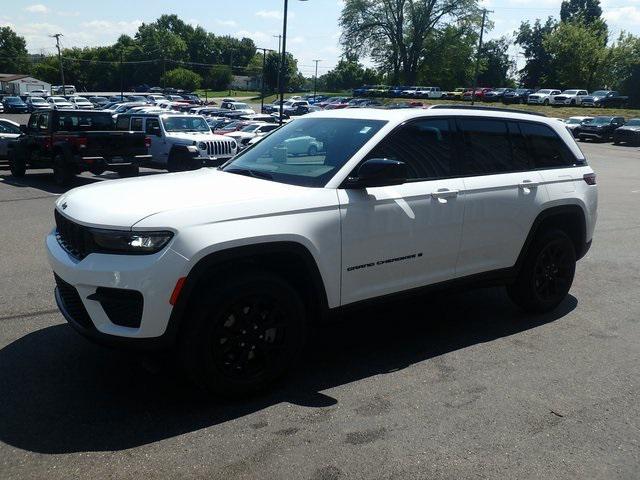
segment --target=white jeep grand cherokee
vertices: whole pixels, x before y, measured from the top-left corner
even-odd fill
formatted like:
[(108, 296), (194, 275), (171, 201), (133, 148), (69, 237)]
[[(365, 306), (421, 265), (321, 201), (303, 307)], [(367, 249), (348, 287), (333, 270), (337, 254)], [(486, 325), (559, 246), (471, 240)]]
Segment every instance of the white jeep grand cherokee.
[[(576, 262), (590, 247), (596, 219), (597, 197), (595, 175), (564, 125), (555, 120), (529, 114), (473, 108), (417, 110), (348, 109), (313, 113), (281, 127), (219, 168), (97, 183), (71, 190), (56, 202), (56, 227), (45, 240), (57, 283), (56, 300), (64, 316), (78, 331), (100, 342), (160, 347), (176, 346), (189, 374), (201, 385), (219, 394), (239, 395), (265, 387), (285, 372), (302, 348), (308, 324), (345, 305), (438, 284), (488, 280), (505, 284), (511, 299), (527, 311), (548, 312), (563, 301), (572, 284)], [(321, 149), (289, 151), (288, 142), (303, 137), (314, 138)]]

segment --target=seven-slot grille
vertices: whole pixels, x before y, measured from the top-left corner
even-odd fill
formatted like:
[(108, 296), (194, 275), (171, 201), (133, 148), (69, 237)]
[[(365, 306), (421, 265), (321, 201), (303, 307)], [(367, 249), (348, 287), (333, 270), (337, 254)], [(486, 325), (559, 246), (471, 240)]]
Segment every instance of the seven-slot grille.
[(206, 150), (208, 156), (231, 156), (235, 153), (232, 147), (232, 142), (228, 141), (206, 141)]
[(56, 237), (60, 245), (69, 253), (73, 256), (79, 259), (85, 258), (91, 251), (92, 242), (90, 233), (88, 231), (87, 227), (82, 226), (75, 223), (65, 217), (56, 209), (54, 213), (56, 225)]

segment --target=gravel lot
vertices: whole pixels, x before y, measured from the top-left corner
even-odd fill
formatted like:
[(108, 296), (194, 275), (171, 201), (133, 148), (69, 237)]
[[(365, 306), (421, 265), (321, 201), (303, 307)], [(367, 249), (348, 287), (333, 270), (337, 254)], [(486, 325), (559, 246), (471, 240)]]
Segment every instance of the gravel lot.
[[(635, 479), (640, 478), (640, 253), (640, 149), (589, 143), (582, 146), (598, 176), (600, 191), (599, 219), (593, 248), (579, 264), (572, 294), (553, 315), (529, 316), (518, 311), (499, 288), (422, 298), (350, 314), (343, 322), (318, 328), (304, 358), (288, 382), (270, 395), (235, 404), (207, 400), (185, 383), (167, 361), (103, 349), (87, 342), (66, 325), (53, 304), (53, 279), (45, 257), (43, 238), (52, 225), (53, 202), (60, 192), (47, 174), (32, 174), (17, 183), (0, 168), (1, 284), (0, 294), (0, 478), (163, 478), (358, 479), (568, 478)], [(115, 178), (107, 174), (97, 178), (87, 175), (76, 180), (78, 185)]]

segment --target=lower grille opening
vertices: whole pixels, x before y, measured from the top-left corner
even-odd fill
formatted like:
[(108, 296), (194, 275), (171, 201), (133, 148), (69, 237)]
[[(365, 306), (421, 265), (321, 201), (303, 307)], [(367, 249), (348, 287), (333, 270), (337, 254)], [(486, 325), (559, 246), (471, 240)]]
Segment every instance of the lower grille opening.
[(94, 326), (83, 304), (78, 291), (74, 287), (63, 280), (58, 276), (54, 274), (57, 288), (64, 309), (71, 319), (83, 327), (89, 329), (93, 329)]
[(140, 328), (141, 320), (143, 309), (143, 295), (138, 291), (125, 289), (121, 289), (102, 287), (98, 287), (95, 293), (89, 296), (88, 299), (98, 301), (111, 322), (116, 325), (133, 328)]

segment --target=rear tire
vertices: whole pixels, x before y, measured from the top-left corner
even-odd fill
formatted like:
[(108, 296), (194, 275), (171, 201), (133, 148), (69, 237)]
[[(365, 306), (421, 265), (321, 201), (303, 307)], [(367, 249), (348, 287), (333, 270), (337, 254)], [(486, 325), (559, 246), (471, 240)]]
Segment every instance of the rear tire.
[(250, 271), (226, 280), (223, 286), (208, 289), (197, 297), (191, 316), (179, 341), (180, 356), (186, 372), (196, 385), (218, 396), (239, 397), (248, 395), (264, 390), (284, 375), (295, 362), (304, 344), (306, 333), (305, 309), (299, 294), (282, 278), (267, 272)]
[(54, 182), (59, 186), (67, 186), (71, 181), (74, 175), (74, 173), (70, 166), (65, 162), (65, 158), (62, 153), (58, 153), (54, 156), (53, 163), (53, 174)]
[(542, 313), (550, 311), (557, 307), (566, 297), (571, 287), (575, 273), (576, 257), (574, 244), (563, 230), (550, 230), (536, 236), (526, 255), (524, 262), (515, 282), (507, 287), (507, 292), (512, 301), (525, 311)]

